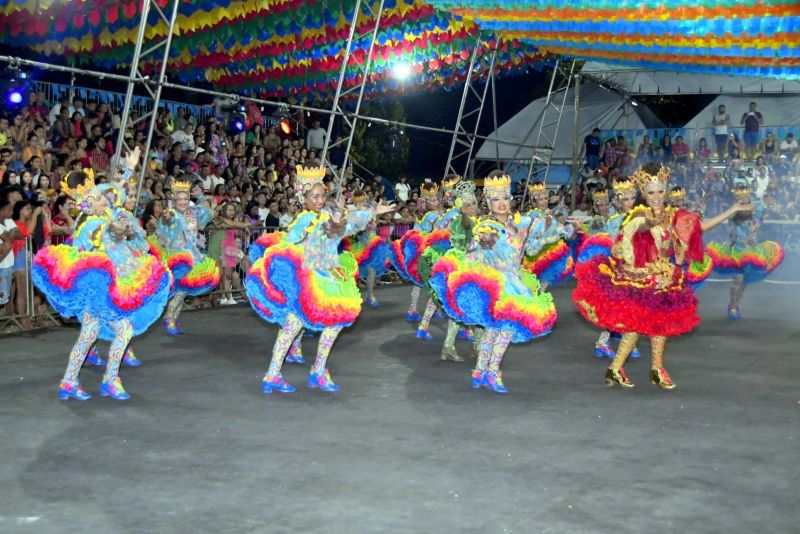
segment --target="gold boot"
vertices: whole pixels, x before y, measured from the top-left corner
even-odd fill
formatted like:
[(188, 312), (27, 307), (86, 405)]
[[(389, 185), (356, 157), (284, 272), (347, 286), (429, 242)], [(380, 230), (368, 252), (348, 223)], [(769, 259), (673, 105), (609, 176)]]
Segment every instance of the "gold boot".
[(442, 350), (440, 358), (444, 361), (463, 362), (464, 360), (458, 353), (454, 347), (449, 347), (445, 346)]
[(624, 388), (631, 388), (635, 386), (628, 378), (622, 367), (617, 370), (610, 368), (608, 368), (605, 375), (605, 381), (607, 386), (612, 386), (616, 384)]
[(650, 374), (651, 383), (657, 385), (663, 389), (670, 390), (674, 389), (677, 386), (672, 382), (667, 370), (663, 367), (658, 368), (652, 368)]

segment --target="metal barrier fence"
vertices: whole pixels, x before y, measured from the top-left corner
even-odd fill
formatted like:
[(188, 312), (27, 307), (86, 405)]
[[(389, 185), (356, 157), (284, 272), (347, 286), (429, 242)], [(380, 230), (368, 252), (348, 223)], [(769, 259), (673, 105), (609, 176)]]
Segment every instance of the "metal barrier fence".
[[(30, 327), (35, 327), (39, 322), (38, 326), (50, 325), (61, 326), (55, 313), (46, 301), (36, 290), (32, 282), (30, 274), (31, 270), (31, 261), (33, 257), (32, 239), (29, 237), (25, 239), (25, 247), (21, 251), (25, 256), (25, 265), (23, 270), (12, 271), (9, 300), (4, 306), (0, 305), (0, 334), (4, 332), (11, 327), (21, 330), (27, 330), (26, 323), (30, 323)], [(19, 305), (21, 300), (23, 306)]]

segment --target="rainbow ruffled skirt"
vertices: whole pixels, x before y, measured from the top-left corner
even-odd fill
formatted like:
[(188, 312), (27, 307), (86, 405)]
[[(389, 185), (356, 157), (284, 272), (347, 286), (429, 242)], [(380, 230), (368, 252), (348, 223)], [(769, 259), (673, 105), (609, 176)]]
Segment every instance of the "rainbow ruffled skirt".
[(284, 242), (270, 247), (251, 267), (245, 281), (246, 292), (252, 306), (259, 316), (265, 320), (283, 326), (288, 313), (292, 313), (302, 321), (305, 328), (318, 331), (328, 327), (345, 327), (353, 323), (360, 313), (362, 300), (354, 277), (358, 267), (354, 257), (348, 251), (340, 254), (341, 267), (331, 272), (305, 268), (302, 246)]
[(265, 233), (258, 237), (248, 248), (248, 255), (251, 265), (263, 256), (265, 250), (268, 248), (281, 242), (287, 233), (280, 231), (276, 232)]
[(154, 236), (147, 239), (150, 244), (150, 253), (169, 268), (172, 273), (174, 280), (173, 292), (185, 292), (190, 296), (198, 296), (208, 293), (218, 285), (220, 280), (220, 272), (217, 263), (210, 257), (203, 255), (198, 261), (189, 250), (182, 250), (170, 251), (163, 247)]
[(585, 237), (578, 248), (577, 259), (577, 264), (586, 263), (596, 257), (606, 257), (610, 256), (614, 241), (608, 233), (599, 233)]
[(417, 286), (422, 287), (423, 283), (417, 270), (417, 263), (424, 249), (424, 244), (425, 236), (418, 230), (412, 229), (404, 234), (402, 238), (392, 243), (393, 252), (392, 263), (395, 269), (403, 278)]
[(41, 249), (33, 259), (31, 273), (33, 282), (57, 312), (65, 317), (75, 317), (81, 320), (85, 311), (101, 322), (100, 339), (111, 340), (115, 337), (110, 323), (128, 318), (132, 326), (134, 336), (143, 333), (161, 315), (169, 297), (171, 281), (170, 273), (159, 260), (150, 255), (140, 255), (125, 265), (126, 276), (119, 276), (119, 270), (107, 254), (100, 252), (84, 252), (70, 245), (56, 245)]
[(550, 293), (540, 293), (538, 279), (526, 270), (519, 270), (519, 278), (511, 279), (505, 274), (489, 266), (467, 260), (462, 251), (451, 250), (439, 259), (433, 267), (429, 283), (448, 315), (460, 323), (513, 332), (512, 342), (521, 343), (547, 334), (552, 330), (557, 317), (555, 307)]
[(780, 264), (784, 257), (784, 249), (779, 243), (772, 241), (766, 241), (753, 247), (742, 249), (735, 248), (726, 243), (722, 244), (713, 242), (707, 245), (706, 251), (713, 261), (713, 270), (721, 274), (732, 275), (744, 274), (744, 281), (749, 284), (762, 280)]
[(572, 276), (574, 269), (574, 262), (570, 248), (564, 241), (560, 240), (555, 243), (544, 246), (534, 257), (524, 256), (522, 265), (525, 269), (534, 274), (535, 274), (540, 283), (546, 283), (550, 287), (554, 287), (568, 279)]
[(386, 272), (392, 263), (392, 249), (383, 239), (374, 234), (365, 245), (354, 236), (348, 237), (341, 241), (341, 250), (350, 252), (354, 257), (359, 267), (359, 275), (362, 277), (367, 277), (369, 268), (375, 269), (376, 276), (380, 276)]

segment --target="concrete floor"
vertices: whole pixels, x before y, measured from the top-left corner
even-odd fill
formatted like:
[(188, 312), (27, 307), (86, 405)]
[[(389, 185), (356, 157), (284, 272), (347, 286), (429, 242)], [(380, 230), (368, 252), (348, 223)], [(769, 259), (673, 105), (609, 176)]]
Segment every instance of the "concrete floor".
[[(507, 532), (799, 532), (800, 443), (800, 324), (796, 310), (800, 287), (761, 283), (745, 293), (742, 322), (725, 319), (727, 285), (710, 283), (701, 292), (702, 325), (691, 334), (669, 342), (666, 363), (679, 389), (666, 393), (648, 383), (646, 358), (627, 365), (634, 390), (607, 389), (602, 382), (606, 361), (593, 358), (594, 331), (574, 310), (567, 287), (554, 290), (560, 316), (555, 332), (547, 338), (511, 349), (504, 365), (509, 396), (469, 389), (469, 364), (442, 363), (437, 359), (445, 321), (434, 322), (435, 343), (419, 341), (402, 318), (409, 294), (406, 287), (380, 289), (381, 309), (365, 309), (358, 324), (342, 333), (331, 358), (332, 374), (343, 390), (335, 395), (305, 389), (308, 366), (288, 366), (284, 376), (299, 389), (292, 395), (262, 395), (259, 384), (276, 329), (263, 323), (245, 306), (187, 313), (182, 319), (188, 334), (172, 339), (156, 328), (134, 342), (144, 366), (121, 370), (131, 401), (118, 402), (96, 396), (85, 403), (57, 401), (56, 388), (77, 330), (63, 329), (0, 339), (0, 496), (0, 531), (5, 532)], [(81, 378), (88, 392), (96, 395), (102, 371), (85, 367)], [(315, 341), (307, 338), (305, 353), (311, 356)]]

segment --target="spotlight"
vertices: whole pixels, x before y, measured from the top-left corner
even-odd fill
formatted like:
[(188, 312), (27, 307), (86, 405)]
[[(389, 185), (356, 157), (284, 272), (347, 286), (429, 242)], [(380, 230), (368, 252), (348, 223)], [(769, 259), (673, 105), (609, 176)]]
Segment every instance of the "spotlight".
[(281, 131), (284, 135), (288, 135), (291, 134), (292, 130), (290, 123), (288, 119), (284, 118), (285, 119), (281, 119), (279, 123), (279, 127)]
[(9, 107), (15, 107), (20, 105), (23, 101), (23, 94), (19, 89), (13, 88), (7, 91), (6, 102)]
[(246, 117), (242, 114), (235, 114), (231, 119), (230, 125), (230, 129), (231, 133), (235, 134), (239, 134), (244, 132), (246, 127)]
[(630, 102), (633, 107), (638, 107), (639, 105), (638, 101), (632, 100)]
[(407, 79), (411, 76), (412, 72), (411, 66), (406, 63), (397, 63), (392, 69), (392, 73), (395, 78), (402, 81)]

